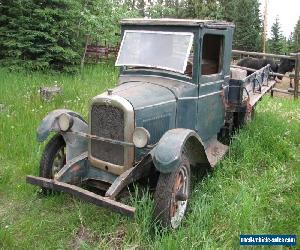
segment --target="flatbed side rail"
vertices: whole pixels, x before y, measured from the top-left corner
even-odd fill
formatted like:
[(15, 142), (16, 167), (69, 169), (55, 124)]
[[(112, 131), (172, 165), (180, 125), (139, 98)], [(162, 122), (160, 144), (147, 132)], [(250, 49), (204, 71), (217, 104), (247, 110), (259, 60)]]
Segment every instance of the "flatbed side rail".
[(251, 107), (254, 107), (259, 100), (271, 89), (272, 89), (275, 84), (275, 80), (269, 80), (269, 77), (271, 69), (269, 63), (268, 65), (256, 71), (250, 75), (248, 76), (243, 80), (245, 83), (244, 87), (245, 87), (247, 94), (249, 98), (249, 103)]
[[(280, 90), (276, 88), (272, 88), (271, 92), (271, 96), (273, 96), (273, 92), (279, 92), (291, 95), (293, 95), (295, 100), (296, 99), (298, 98), (300, 94), (299, 87), (300, 89), (300, 53), (299, 51), (295, 53), (290, 53), (290, 55), (282, 55), (263, 53), (257, 52), (253, 52), (236, 50), (232, 50), (233, 57), (236, 61), (239, 58), (246, 56), (257, 57), (262, 58), (272, 58), (277, 60), (280, 59), (287, 59), (295, 62), (295, 74), (290, 73), (289, 75), (285, 75), (277, 73), (272, 72), (271, 75), (276, 76), (284, 77), (288, 77), (290, 80), (290, 88), (286, 91)], [(292, 86), (292, 79), (294, 79), (294, 83)]]
[(248, 76), (244, 79), (245, 85), (244, 87), (246, 88), (248, 92), (257, 92), (261, 93), (262, 87), (263, 86), (268, 86), (268, 80), (270, 72), (270, 66), (269, 64), (264, 67), (254, 72)]
[[(276, 81), (269, 79), (270, 71), (271, 71), (270, 66), (271, 65), (267, 65), (267, 66), (255, 71), (251, 74), (243, 79), (239, 81), (238, 86), (233, 82), (231, 86), (233, 92), (232, 92), (230, 101), (233, 105), (230, 106), (230, 108), (235, 108), (240, 105), (242, 106), (248, 103), (252, 107), (270, 90), (272, 89)], [(246, 70), (248, 71), (248, 69), (240, 66), (233, 65), (230, 67)], [(234, 89), (239, 88), (239, 90)], [(239, 91), (238, 95), (237, 91)]]

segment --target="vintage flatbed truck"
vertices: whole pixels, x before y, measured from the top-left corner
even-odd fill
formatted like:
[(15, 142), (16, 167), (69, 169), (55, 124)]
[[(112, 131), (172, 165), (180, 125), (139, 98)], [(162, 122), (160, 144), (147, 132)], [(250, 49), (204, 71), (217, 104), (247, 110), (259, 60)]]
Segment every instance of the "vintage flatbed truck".
[[(82, 199), (132, 217), (135, 212), (134, 208), (117, 201), (119, 193), (130, 184), (145, 177), (150, 177), (155, 181), (156, 189), (154, 194), (155, 206), (155, 218), (159, 218), (164, 226), (175, 228), (179, 226), (185, 214), (189, 198), (192, 169), (212, 169), (228, 150), (228, 146), (221, 142), (251, 117), (251, 113), (257, 102), (274, 84), (268, 77), (270, 69), (269, 65), (246, 77), (246, 71), (235, 67), (231, 67), (231, 54), (234, 25), (226, 22), (199, 20), (151, 19), (128, 19), (122, 21), (122, 41), (116, 64), (120, 69), (120, 76), (117, 86), (93, 98), (90, 103), (88, 123), (79, 114), (70, 110), (60, 109), (50, 112), (43, 120), (37, 130), (37, 137), (40, 142), (46, 140), (52, 130), (56, 134), (48, 141), (41, 159), (39, 177), (27, 176), (27, 182), (41, 187), (44, 193), (54, 190), (67, 192)], [(105, 191), (103, 196), (83, 188), (82, 184), (91, 185)]]

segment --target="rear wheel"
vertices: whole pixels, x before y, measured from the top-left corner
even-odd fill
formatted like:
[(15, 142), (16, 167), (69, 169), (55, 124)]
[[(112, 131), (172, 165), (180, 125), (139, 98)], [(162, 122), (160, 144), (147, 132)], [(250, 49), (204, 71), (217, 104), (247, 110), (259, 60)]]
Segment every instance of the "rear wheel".
[[(55, 175), (59, 172), (66, 163), (66, 145), (63, 137), (59, 134), (54, 135), (47, 144), (42, 155), (40, 163), (40, 176), (46, 178), (53, 179)], [(42, 187), (42, 191), (44, 194), (48, 194), (50, 190)]]
[(174, 171), (166, 174), (162, 173), (160, 174), (157, 185), (154, 197), (155, 201), (155, 217), (160, 220), (163, 227), (169, 227), (174, 229), (178, 228), (181, 223), (183, 219), (187, 209), (187, 205), (190, 192), (191, 173), (190, 169), (190, 165), (187, 157), (183, 154), (182, 158), (182, 162), (180, 166)]
[(250, 107), (249, 104), (246, 108), (245, 106), (245, 110), (240, 112), (235, 112), (234, 115), (234, 126), (235, 128), (239, 128), (243, 126), (252, 121), (255, 117), (255, 107)]
[(254, 119), (255, 115), (255, 107), (252, 107), (249, 103), (247, 106), (246, 115), (245, 113), (244, 123), (246, 123), (250, 122)]

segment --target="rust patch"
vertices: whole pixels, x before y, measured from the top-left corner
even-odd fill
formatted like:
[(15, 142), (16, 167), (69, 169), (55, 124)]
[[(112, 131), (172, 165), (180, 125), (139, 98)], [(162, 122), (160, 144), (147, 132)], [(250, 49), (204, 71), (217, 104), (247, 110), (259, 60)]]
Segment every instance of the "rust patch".
[(217, 140), (213, 140), (206, 149), (205, 152), (206, 150), (207, 157), (210, 163), (211, 167), (214, 167), (220, 159), (222, 159), (225, 154), (228, 150), (228, 146), (224, 145), (218, 141)]
[(79, 171), (81, 167), (79, 165), (75, 165), (75, 167), (74, 165), (71, 171), (72, 172), (78, 172)]

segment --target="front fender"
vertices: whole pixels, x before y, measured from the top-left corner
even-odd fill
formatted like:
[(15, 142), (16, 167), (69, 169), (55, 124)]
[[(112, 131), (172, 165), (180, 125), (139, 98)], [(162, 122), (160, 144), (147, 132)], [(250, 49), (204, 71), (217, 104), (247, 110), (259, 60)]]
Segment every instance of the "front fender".
[(73, 117), (73, 127), (69, 130), (79, 132), (88, 133), (88, 125), (81, 116), (77, 113), (73, 111), (65, 109), (58, 109), (49, 113), (42, 121), (39, 126), (37, 130), (37, 141), (41, 142), (47, 139), (51, 131), (54, 131), (62, 135), (66, 143), (67, 153), (66, 151), (67, 161), (68, 161), (80, 155), (87, 150), (88, 141), (87, 138), (80, 137), (70, 133), (61, 131), (58, 125), (58, 118), (61, 114), (66, 113)]
[[(65, 109), (56, 109), (47, 114), (42, 121), (39, 126), (37, 130), (37, 140), (40, 142), (44, 142), (52, 131), (60, 132), (60, 129), (57, 123), (58, 118), (61, 114), (66, 113), (77, 119), (74, 119), (74, 123), (79, 123), (83, 122), (82, 123), (86, 124), (86, 128), (88, 129), (87, 123), (84, 120), (79, 114), (73, 111)], [(79, 118), (81, 122), (78, 121)], [(80, 131), (83, 132), (85, 131)]]
[(158, 144), (151, 152), (153, 162), (157, 170), (163, 173), (169, 173), (176, 169), (181, 163), (182, 153), (184, 152), (187, 156), (189, 160), (191, 165), (195, 165), (199, 164), (208, 166), (210, 165), (207, 158), (205, 151), (204, 146), (201, 139), (195, 131), (187, 129), (182, 129), (173, 129), (166, 132), (160, 140)]

